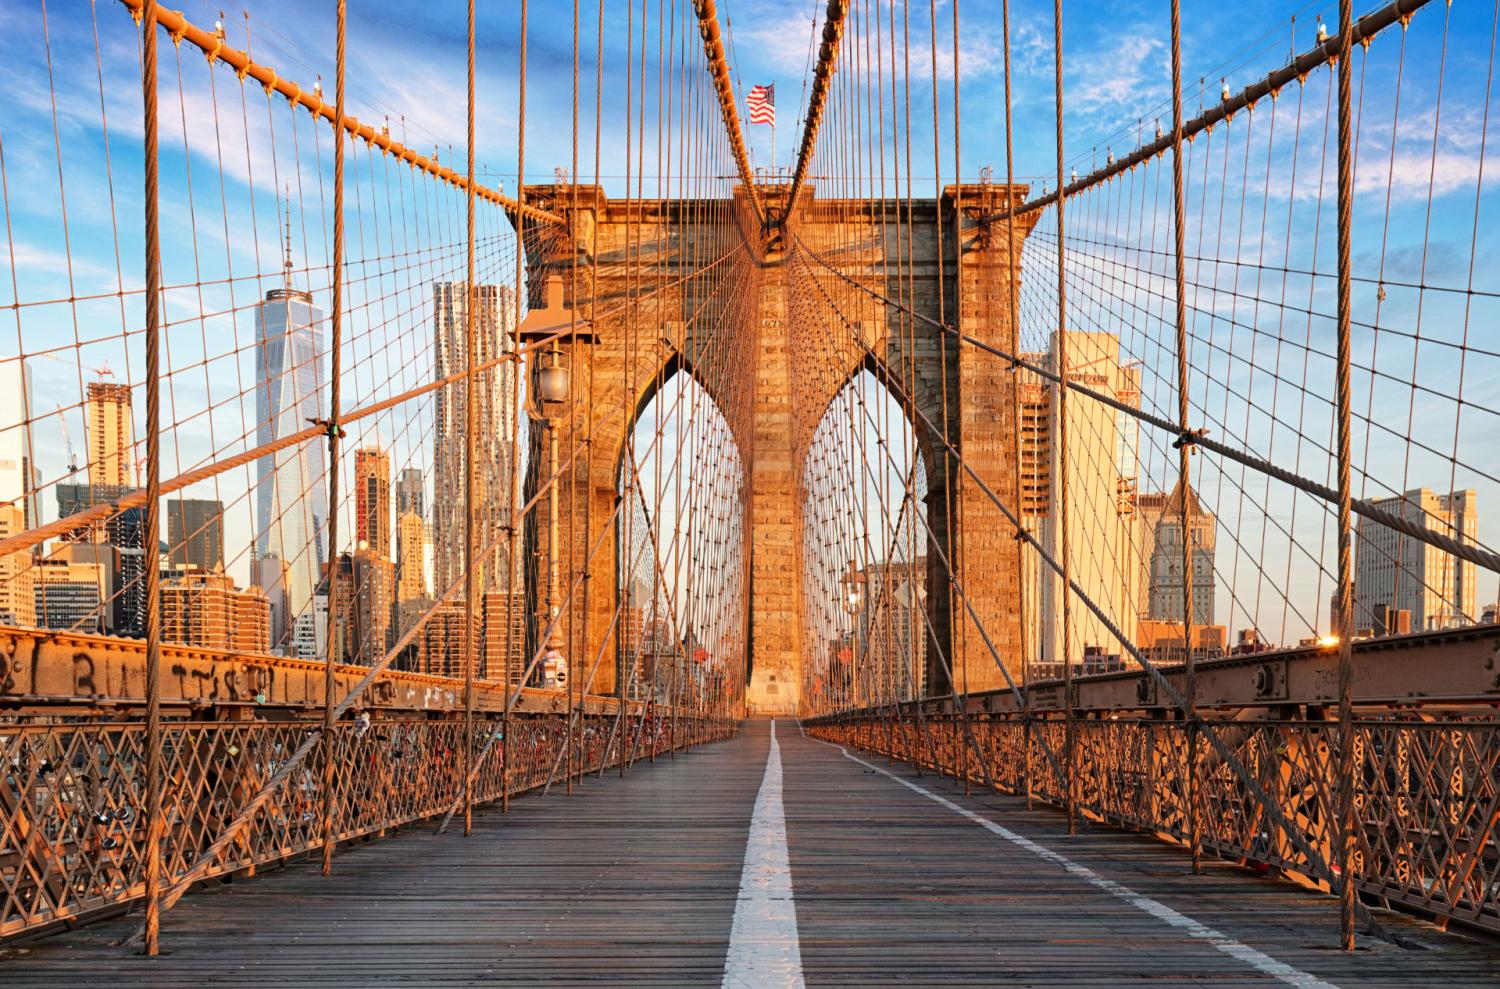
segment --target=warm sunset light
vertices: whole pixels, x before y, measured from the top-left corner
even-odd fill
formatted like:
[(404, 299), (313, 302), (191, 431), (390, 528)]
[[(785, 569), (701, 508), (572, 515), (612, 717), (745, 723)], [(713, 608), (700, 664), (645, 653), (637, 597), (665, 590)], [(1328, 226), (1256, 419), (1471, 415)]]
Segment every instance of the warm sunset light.
[(248, 0), (239, 8), (150, 0), (3, 0), (0, 25), (0, 986), (607, 987), (1485, 986), (1500, 967), (1500, 117), (1495, 110), (1497, 3), (1138, 0), (600, 0), (596, 3)]

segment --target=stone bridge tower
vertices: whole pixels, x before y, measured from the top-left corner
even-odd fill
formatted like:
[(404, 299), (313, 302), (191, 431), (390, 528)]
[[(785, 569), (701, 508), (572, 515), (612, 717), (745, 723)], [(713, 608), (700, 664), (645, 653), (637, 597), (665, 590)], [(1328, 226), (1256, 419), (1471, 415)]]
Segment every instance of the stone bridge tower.
[[(562, 275), (565, 305), (586, 319), (592, 292), (595, 342), (563, 346), (593, 351), (575, 362), (574, 394), (592, 387), (594, 417), (579, 413), (561, 429), (560, 448), (587, 451), (568, 465), (559, 510), (564, 533), (562, 589), (582, 580), (586, 593), (564, 617), (573, 669), (586, 670), (595, 656), (607, 650), (591, 689), (607, 695), (620, 687), (613, 645), (605, 642), (619, 593), (613, 522), (626, 444), (639, 414), (673, 373), (692, 373), (730, 422), (744, 463), (749, 589), (747, 706), (752, 713), (797, 713), (805, 661), (800, 484), (806, 441), (842, 387), (864, 369), (884, 381), (909, 414), (929, 483), (919, 538), (946, 544), (953, 530), (953, 565), (967, 594), (966, 604), (951, 590), (941, 553), (928, 552), (930, 622), (959, 679), (975, 691), (1004, 685), (993, 655), (973, 628), (954, 621), (972, 607), (1005, 665), (1018, 672), (1021, 615), (1013, 593), (1021, 578), (1019, 547), (985, 494), (944, 453), (950, 443), (1008, 506), (1018, 505), (1013, 465), (1017, 451), (1015, 379), (1006, 362), (959, 343), (934, 325), (941, 315), (964, 334), (1014, 354), (1005, 278), (1020, 276), (1007, 247), (1005, 226), (982, 218), (1022, 198), (1026, 186), (951, 185), (938, 201), (820, 200), (808, 186), (784, 225), (763, 231), (737, 186), (734, 200), (610, 200), (598, 186), (529, 185), (526, 200), (570, 218), (569, 228), (526, 239), (531, 306), (540, 307), (546, 275)], [(813, 256), (879, 293), (900, 279), (915, 320), (871, 297), (858, 316), (860, 343), (839, 350), (837, 374), (812, 383), (797, 371), (797, 352), (811, 334), (851, 335), (808, 324), (807, 271), (834, 278)], [(735, 284), (714, 290), (683, 279), (713, 258), (737, 248), (753, 263), (739, 266)], [(716, 331), (731, 332), (732, 359), (700, 362), (695, 359)], [(948, 692), (946, 671), (928, 646), (927, 693)], [(786, 186), (760, 187), (771, 216), (785, 206)], [(741, 376), (753, 369), (753, 390), (714, 379), (730, 366)], [(956, 537), (965, 518), (986, 520), (961, 540)], [(539, 532), (548, 524), (545, 499), (533, 514)], [(1017, 253), (1030, 226), (1017, 219)], [(625, 302), (641, 298), (631, 319)]]

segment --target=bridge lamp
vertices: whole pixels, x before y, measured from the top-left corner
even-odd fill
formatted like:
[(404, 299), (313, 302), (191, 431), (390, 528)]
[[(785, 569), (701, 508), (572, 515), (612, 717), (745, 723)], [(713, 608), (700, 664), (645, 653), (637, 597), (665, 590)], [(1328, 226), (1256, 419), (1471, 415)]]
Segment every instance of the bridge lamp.
[(548, 487), (549, 526), (548, 530), (545, 617), (553, 626), (547, 640), (549, 662), (554, 670), (565, 670), (566, 662), (560, 651), (563, 644), (561, 626), (557, 616), (561, 603), (560, 591), (558, 478), (554, 477), (559, 459), (557, 424), (570, 398), (571, 378), (560, 343), (594, 343), (596, 338), (589, 323), (564, 305), (564, 289), (562, 275), (546, 275), (543, 290), (544, 306), (532, 308), (515, 331), (517, 349), (540, 351), (533, 362), (527, 409), (531, 416), (543, 424), (547, 435), (545, 476), (549, 478)]
[(840, 587), (842, 595), (841, 603), (844, 609), (851, 617), (859, 614), (863, 607), (866, 578), (865, 574), (852, 567), (840, 580)]
[(556, 348), (550, 348), (542, 356), (538, 366), (536, 394), (543, 408), (553, 407), (567, 403), (570, 391), (570, 370), (561, 362), (561, 354)]
[(527, 411), (536, 419), (547, 421), (557, 416), (570, 397), (571, 376), (560, 348), (563, 343), (596, 343), (597, 338), (590, 323), (564, 304), (564, 288), (562, 275), (547, 275), (543, 288), (544, 306), (531, 308), (515, 334), (517, 346), (540, 351), (534, 363)]
[(848, 667), (843, 673), (844, 683), (839, 685), (847, 701), (863, 684), (856, 682), (855, 657), (858, 653), (858, 617), (861, 613), (865, 602), (866, 575), (852, 564), (840, 580), (841, 605), (845, 611), (853, 620), (854, 627), (849, 634)]

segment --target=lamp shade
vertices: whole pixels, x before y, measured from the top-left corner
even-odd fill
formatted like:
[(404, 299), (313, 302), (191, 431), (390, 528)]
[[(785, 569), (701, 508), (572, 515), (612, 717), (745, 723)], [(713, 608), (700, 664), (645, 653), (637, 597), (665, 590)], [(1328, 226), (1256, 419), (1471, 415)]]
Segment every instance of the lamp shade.
[(570, 386), (570, 370), (561, 364), (539, 367), (537, 379), (538, 397), (543, 403), (556, 404), (565, 403), (569, 400)]
[(851, 615), (857, 615), (864, 605), (865, 576), (863, 573), (852, 569), (840, 579), (840, 588), (843, 598), (841, 603), (845, 611)]
[(522, 344), (536, 344), (554, 340), (561, 342), (594, 343), (597, 339), (589, 322), (564, 305), (564, 284), (561, 275), (546, 275), (543, 287), (544, 306), (530, 310), (516, 331), (517, 340)]

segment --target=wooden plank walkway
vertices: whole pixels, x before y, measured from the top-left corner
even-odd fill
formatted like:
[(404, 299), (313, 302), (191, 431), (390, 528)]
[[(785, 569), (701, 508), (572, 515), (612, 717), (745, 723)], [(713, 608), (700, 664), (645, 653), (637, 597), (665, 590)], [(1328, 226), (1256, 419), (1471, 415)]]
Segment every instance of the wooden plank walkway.
[[(163, 958), (146, 959), (115, 945), (137, 922), (124, 918), (0, 949), (0, 986), (256, 986), (719, 985), (729, 948), (751, 817), (766, 769), (770, 724), (750, 721), (737, 739), (585, 783), (574, 797), (519, 798), (507, 816), (491, 809), (478, 814), (473, 838), (417, 831), (341, 853), (328, 879), (310, 862), (188, 897), (164, 921)], [(1057, 813), (991, 794), (965, 798), (960, 787), (808, 739), (785, 720), (778, 724), (787, 848), (802, 969), (806, 985), (926, 985), (1107, 986), (1156, 981), (1186, 986), (1500, 985), (1500, 943), (1389, 916), (1386, 921), (1428, 951), (1363, 941), (1352, 955), (1335, 951), (1336, 916), (1333, 902), (1219, 863), (1192, 877), (1181, 854), (1151, 839), (1097, 829), (1069, 838)]]

